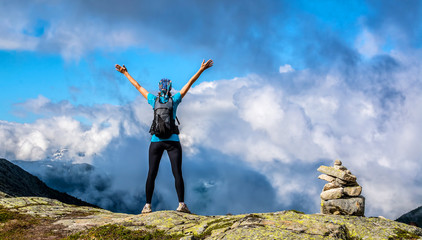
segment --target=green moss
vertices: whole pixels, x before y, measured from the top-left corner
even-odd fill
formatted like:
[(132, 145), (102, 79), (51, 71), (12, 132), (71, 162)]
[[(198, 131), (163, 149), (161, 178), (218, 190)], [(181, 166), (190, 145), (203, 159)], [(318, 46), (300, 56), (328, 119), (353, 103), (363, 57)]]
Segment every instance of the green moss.
[(2, 225), (0, 233), (0, 239), (33, 239), (36, 237), (44, 237), (54, 235), (53, 230), (57, 227), (51, 225), (52, 220), (45, 218), (40, 217), (36, 218), (32, 216), (12, 211), (0, 206), (0, 221)]
[(156, 231), (136, 230), (130, 230), (123, 226), (114, 224), (109, 224), (103, 226), (92, 228), (84, 232), (80, 233), (73, 234), (64, 239), (66, 240), (87, 239), (122, 239), (126, 240), (133, 239), (142, 239), (149, 240), (162, 239), (166, 240), (175, 239), (179, 239), (184, 235), (176, 234), (166, 234), (165, 231), (155, 230)]
[[(228, 228), (229, 227), (233, 225), (235, 221), (236, 221), (240, 219), (245, 215), (239, 215), (235, 216), (231, 216), (221, 217), (214, 219), (210, 221), (205, 221), (200, 223), (196, 225), (195, 230), (193, 230), (193, 233), (196, 238), (202, 239), (206, 237), (211, 235), (213, 231), (220, 229)], [(201, 227), (205, 227), (205, 230), (198, 232), (199, 228), (203, 228)]]
[(31, 216), (30, 216), (9, 210), (1, 206), (0, 207), (0, 223), (6, 223), (10, 221), (11, 220), (18, 220), (14, 222), (18, 222), (22, 221), (23, 222), (34, 223), (38, 222), (37, 219)]
[(398, 238), (391, 238), (394, 239), (417, 239), (421, 236), (419, 236), (413, 233), (403, 230), (404, 229), (395, 228), (394, 231), (397, 237)]
[(66, 238), (64, 239), (67, 240), (76, 240), (81, 238), (81, 233), (75, 233), (77, 234), (73, 234), (69, 236)]
[(0, 207), (0, 223), (3, 223), (13, 219), (16, 217), (16, 213), (12, 212), (7, 210), (1, 206)]
[(198, 235), (193, 235), (196, 237), (200, 239), (204, 239), (206, 237), (211, 235), (212, 233), (212, 231), (220, 229), (227, 228), (233, 225), (233, 222), (223, 222), (221, 223), (217, 223), (212, 226), (208, 227), (203, 233)]
[(154, 225), (145, 225), (144, 227), (148, 229), (154, 229), (157, 227)]
[(294, 210), (289, 210), (289, 211), (299, 214), (303, 214), (305, 213), (300, 211)]

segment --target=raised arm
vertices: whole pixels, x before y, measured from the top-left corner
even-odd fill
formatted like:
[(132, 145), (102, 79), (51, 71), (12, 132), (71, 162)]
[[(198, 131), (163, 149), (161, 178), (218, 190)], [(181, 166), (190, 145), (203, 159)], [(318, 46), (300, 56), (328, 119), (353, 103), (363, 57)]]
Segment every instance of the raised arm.
[(181, 89), (180, 94), (181, 92), (181, 97), (183, 98), (186, 94), (190, 88), (199, 77), (202, 73), (205, 70), (213, 66), (213, 60), (209, 59), (205, 64), (205, 60), (203, 60), (203, 61), (200, 68), (197, 73), (193, 76), (192, 77), (185, 86)]
[(128, 72), (125, 66), (126, 65), (121, 66), (117, 64), (115, 66), (116, 70), (125, 75), (132, 84), (145, 98), (146, 99), (148, 99), (148, 94), (149, 92), (138, 83)]

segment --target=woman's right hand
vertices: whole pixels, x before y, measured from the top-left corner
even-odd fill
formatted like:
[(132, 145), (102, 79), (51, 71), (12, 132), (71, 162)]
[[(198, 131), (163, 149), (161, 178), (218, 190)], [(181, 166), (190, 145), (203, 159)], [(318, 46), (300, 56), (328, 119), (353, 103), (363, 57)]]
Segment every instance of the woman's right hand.
[(117, 64), (115, 66), (116, 70), (123, 74), (126, 72), (127, 72), (127, 70), (125, 66), (126, 65), (121, 66)]
[(204, 59), (202, 63), (201, 65), (201, 68), (199, 69), (205, 70), (213, 66), (213, 60), (209, 59), (206, 63)]

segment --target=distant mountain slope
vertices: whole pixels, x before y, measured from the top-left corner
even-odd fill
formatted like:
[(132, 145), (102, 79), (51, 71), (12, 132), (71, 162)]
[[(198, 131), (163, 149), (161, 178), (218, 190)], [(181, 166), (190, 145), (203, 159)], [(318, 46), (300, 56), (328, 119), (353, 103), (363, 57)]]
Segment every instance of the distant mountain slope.
[(422, 206), (419, 207), (409, 212), (404, 214), (395, 221), (414, 225), (415, 224), (420, 227), (422, 227)]
[(5, 159), (0, 158), (0, 191), (9, 196), (12, 197), (31, 196), (44, 197), (58, 200), (65, 203), (81, 206), (89, 206), (96, 207), (95, 205), (88, 203), (69, 195), (65, 193), (60, 192), (49, 187), (43, 182), (38, 178), (32, 175), (21, 168)]

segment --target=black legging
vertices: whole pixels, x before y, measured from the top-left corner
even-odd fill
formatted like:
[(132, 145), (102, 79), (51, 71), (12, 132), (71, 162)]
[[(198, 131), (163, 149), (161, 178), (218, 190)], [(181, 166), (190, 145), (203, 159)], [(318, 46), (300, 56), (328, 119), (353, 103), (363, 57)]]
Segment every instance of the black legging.
[(151, 142), (149, 150), (149, 169), (148, 176), (146, 184), (146, 203), (151, 203), (153, 193), (155, 184), (155, 180), (157, 175), (161, 158), (165, 149), (166, 149), (171, 163), (172, 171), (173, 175), (175, 179), (175, 185), (178, 197), (179, 202), (184, 202), (184, 183), (182, 175), (182, 171), (181, 167), (182, 163), (182, 150), (180, 142), (176, 141), (165, 141), (163, 142)]

